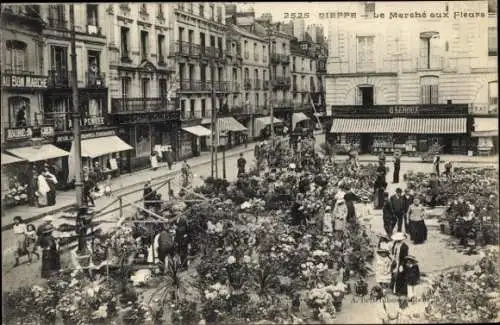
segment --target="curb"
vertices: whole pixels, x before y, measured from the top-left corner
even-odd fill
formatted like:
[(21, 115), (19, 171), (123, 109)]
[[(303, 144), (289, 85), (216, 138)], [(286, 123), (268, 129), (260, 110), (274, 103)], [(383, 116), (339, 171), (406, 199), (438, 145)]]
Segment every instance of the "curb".
[[(54, 209), (29, 218), (24, 219), (25, 223), (30, 223), (34, 221), (38, 220), (48, 215), (54, 214), (63, 211), (68, 210), (74, 207), (76, 203), (72, 203)], [(134, 184), (126, 185), (114, 191), (118, 192), (122, 191), (145, 184), (148, 181), (141, 181)], [(249, 147), (236, 152), (230, 154), (226, 154), (226, 158), (229, 158), (240, 154), (240, 153), (252, 151), (255, 149)], [(171, 171), (166, 174), (154, 179), (160, 179), (170, 177), (176, 174), (180, 173), (180, 170), (176, 171)], [(1, 229), (2, 232), (12, 229), (14, 224), (10, 223), (3, 226)], [(191, 167), (197, 167), (209, 163), (210, 159), (207, 161), (202, 161), (191, 165)], [(158, 170), (159, 169), (169, 167), (166, 165), (164, 166), (159, 166)]]

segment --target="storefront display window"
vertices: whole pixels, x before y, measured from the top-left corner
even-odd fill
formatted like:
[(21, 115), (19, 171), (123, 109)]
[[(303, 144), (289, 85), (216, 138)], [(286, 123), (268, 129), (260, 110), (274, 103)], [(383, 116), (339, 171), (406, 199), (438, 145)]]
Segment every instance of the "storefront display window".
[(16, 96), (8, 98), (9, 116), (9, 127), (19, 127), (26, 126), (30, 125), (30, 101), (27, 97)]
[(151, 153), (151, 142), (150, 125), (137, 125), (136, 128), (136, 147), (135, 145), (136, 153), (136, 157), (140, 157), (149, 156)]

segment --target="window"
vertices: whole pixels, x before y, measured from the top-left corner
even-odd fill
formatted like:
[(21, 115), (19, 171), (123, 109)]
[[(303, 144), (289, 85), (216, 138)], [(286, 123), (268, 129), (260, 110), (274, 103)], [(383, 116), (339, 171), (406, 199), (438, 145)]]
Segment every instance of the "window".
[(49, 16), (48, 20), (49, 22), (49, 26), (55, 28), (62, 28), (66, 27), (65, 16), (65, 9), (64, 5), (58, 4), (56, 5), (49, 5)]
[(296, 57), (292, 57), (292, 69), (295, 73), (296, 69)]
[(497, 1), (495, 0), (488, 0), (488, 13), (491, 14), (496, 14), (497, 10)]
[(94, 26), (98, 26), (98, 5), (94, 4), (87, 4), (87, 25)]
[(217, 22), (222, 23), (222, 8), (221, 6), (217, 6)]
[(166, 79), (160, 79), (159, 82), (159, 84), (160, 98), (165, 99), (167, 98), (168, 89), (167, 88), (167, 83)]
[(141, 86), (142, 98), (148, 98), (149, 90), (149, 79), (145, 78), (144, 77), (141, 81)]
[(163, 10), (163, 6), (162, 4), (158, 4), (157, 13), (157, 17), (159, 18), (163, 18), (164, 16)]
[(267, 71), (265, 70), (264, 69), (262, 74), (263, 80), (267, 80), (267, 75), (266, 77)]
[(311, 58), (309, 61), (309, 71), (312, 72), (313, 72), (313, 61)]
[(489, 111), (492, 112), (496, 112), (498, 109), (498, 83), (497, 81), (493, 81), (488, 84), (488, 88), (489, 106)]
[(184, 29), (183, 27), (179, 27), (178, 30), (178, 39), (181, 43), (183, 40)]
[(129, 58), (128, 42), (129, 36), (129, 28), (125, 27), (121, 27), (121, 54), (122, 58)]
[(259, 104), (259, 93), (255, 93), (255, 106), (258, 106)]
[(17, 96), (8, 98), (9, 116), (9, 127), (19, 127), (26, 126), (30, 125), (30, 101), (28, 98)]
[(215, 9), (213, 4), (211, 4), (210, 7), (210, 16), (211, 20), (215, 21)]
[(10, 40), (6, 42), (6, 50), (7, 48), (6, 57), (6, 69), (11, 71), (13, 73), (21, 73), (28, 70), (28, 67), (26, 51), (27, 45), (23, 42), (15, 40)]
[(268, 93), (266, 92), (264, 92), (264, 102), (267, 107), (268, 104)]
[(424, 76), (426, 77), (421, 77), (420, 83), (421, 87), (421, 103), (424, 104), (438, 104), (438, 94), (439, 78), (435, 76)]
[(195, 101), (196, 100), (192, 99), (190, 101), (190, 113), (191, 117), (194, 117), (195, 113)]
[(374, 105), (374, 90), (373, 86), (369, 85), (365, 85), (357, 87), (356, 105), (370, 106)]
[(122, 98), (129, 98), (130, 94), (131, 84), (131, 79), (129, 78), (123, 78), (121, 79), (122, 83)]
[(200, 76), (201, 80), (203, 83), (206, 82), (206, 73), (207, 65), (205, 64), (201, 64), (200, 67)]
[(361, 72), (366, 71), (374, 71), (375, 69), (374, 41), (374, 36), (357, 36), (357, 71)]
[(206, 115), (206, 99), (201, 99), (201, 113), (202, 117), (205, 117)]
[(257, 48), (257, 43), (254, 42), (253, 47), (253, 51), (255, 57), (258, 53)]
[(158, 35), (158, 61), (162, 63), (165, 61), (164, 56), (164, 50), (165, 36), (163, 35)]
[(149, 48), (148, 39), (148, 32), (146, 31), (141, 31), (141, 54), (142, 60), (146, 60), (148, 56), (148, 46)]
[(369, 17), (372, 17), (375, 13), (375, 2), (365, 2), (364, 11), (365, 15)]
[(433, 31), (431, 32), (424, 32), (420, 33), (420, 52), (419, 69), (427, 69), (438, 68), (440, 65), (440, 57), (436, 56), (433, 49), (435, 44), (435, 39), (439, 39), (440, 36), (439, 33)]
[(204, 18), (204, 5), (200, 4), (199, 7), (199, 16), (203, 18)]
[(497, 39), (496, 28), (494, 27), (489, 27), (488, 30), (488, 55), (491, 56), (497, 56)]
[(49, 73), (50, 82), (57, 87), (61, 87), (68, 86), (68, 81), (69, 81), (68, 77), (67, 47), (53, 46), (51, 48), (51, 70)]
[(286, 54), (287, 53), (286, 48), (287, 50), (287, 44), (286, 43), (282, 43), (282, 54)]

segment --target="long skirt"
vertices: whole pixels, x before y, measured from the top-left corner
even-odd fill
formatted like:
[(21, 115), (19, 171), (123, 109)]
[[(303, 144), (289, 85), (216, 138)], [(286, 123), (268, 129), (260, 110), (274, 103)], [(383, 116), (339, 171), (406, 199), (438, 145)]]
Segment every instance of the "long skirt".
[(52, 275), (60, 270), (60, 258), (59, 253), (55, 250), (44, 250), (42, 256), (42, 262), (41, 277), (44, 278), (48, 278)]
[(39, 193), (38, 200), (39, 205), (44, 206), (46, 206), (48, 202), (47, 201), (47, 197), (48, 193)]
[(427, 239), (427, 228), (424, 221), (423, 220), (417, 221), (413, 221), (409, 220), (409, 226), (410, 238), (414, 243), (415, 244), (420, 244), (426, 241)]

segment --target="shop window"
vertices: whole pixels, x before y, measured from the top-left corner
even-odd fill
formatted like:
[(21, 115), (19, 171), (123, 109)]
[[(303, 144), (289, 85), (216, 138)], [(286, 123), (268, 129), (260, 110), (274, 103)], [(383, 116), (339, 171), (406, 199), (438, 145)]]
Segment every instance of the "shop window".
[(25, 97), (16, 96), (8, 98), (9, 116), (9, 127), (21, 127), (30, 125), (30, 100)]
[(426, 76), (421, 78), (420, 82), (421, 86), (421, 103), (424, 104), (438, 104), (438, 99), (439, 99), (438, 95), (439, 79), (437, 76)]
[(371, 106), (375, 105), (374, 104), (374, 90), (373, 86), (369, 85), (361, 85), (363, 86), (358, 86), (356, 93), (356, 105)]
[(7, 40), (6, 43), (6, 59), (5, 66), (7, 71), (14, 73), (20, 73), (27, 72), (28, 68), (27, 58), (26, 51), (27, 47), (26, 43), (20, 41), (14, 40)]
[(495, 81), (494, 82), (490, 82), (488, 85), (488, 89), (489, 107), (489, 111), (492, 112), (496, 112), (498, 109), (498, 83), (499, 82)]
[(374, 47), (375, 41), (374, 43), (375, 37), (373, 36), (357, 36), (357, 72), (366, 72), (375, 71), (375, 54)]
[(139, 157), (147, 156), (151, 154), (151, 143), (150, 126), (148, 125), (137, 125), (136, 130), (136, 156)]
[(491, 56), (497, 56), (497, 32), (495, 27), (489, 27), (488, 30), (488, 55)]

